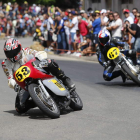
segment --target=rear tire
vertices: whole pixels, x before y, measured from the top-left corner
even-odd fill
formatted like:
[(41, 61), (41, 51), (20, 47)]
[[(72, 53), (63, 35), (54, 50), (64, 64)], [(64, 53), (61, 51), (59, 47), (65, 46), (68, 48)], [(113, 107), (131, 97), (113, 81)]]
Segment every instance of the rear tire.
[(133, 74), (128, 66), (124, 63), (122, 66), (122, 69), (131, 77), (132, 81), (139, 85), (140, 87), (140, 82), (137, 77)]
[[(71, 102), (69, 106), (71, 106), (69, 107), (76, 111), (81, 110), (82, 110), (83, 106), (82, 100), (81, 99), (77, 93), (76, 91), (73, 91), (75, 95), (77, 98), (78, 99), (74, 98), (71, 98)], [(77, 99), (77, 103), (76, 101)]]
[(57, 105), (53, 99), (52, 98), (51, 96), (50, 99), (53, 103), (56, 109), (56, 111), (54, 112), (49, 109), (43, 102), (35, 92), (35, 88), (39, 87), (38, 86), (37, 84), (31, 84), (28, 86), (28, 90), (31, 97), (35, 103), (39, 108), (43, 113), (44, 111), (44, 115), (45, 114), (51, 118), (54, 119), (55, 118), (59, 118), (60, 116), (60, 111)]

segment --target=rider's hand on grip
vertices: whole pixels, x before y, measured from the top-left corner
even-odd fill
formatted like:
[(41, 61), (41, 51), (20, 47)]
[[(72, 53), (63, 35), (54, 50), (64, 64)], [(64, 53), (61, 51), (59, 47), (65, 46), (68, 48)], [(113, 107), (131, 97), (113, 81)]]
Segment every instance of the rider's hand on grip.
[(44, 67), (48, 67), (48, 61), (47, 60), (44, 60), (40, 61), (39, 67), (43, 68)]
[(20, 88), (20, 87), (17, 83), (14, 87), (14, 91), (17, 92), (19, 92)]

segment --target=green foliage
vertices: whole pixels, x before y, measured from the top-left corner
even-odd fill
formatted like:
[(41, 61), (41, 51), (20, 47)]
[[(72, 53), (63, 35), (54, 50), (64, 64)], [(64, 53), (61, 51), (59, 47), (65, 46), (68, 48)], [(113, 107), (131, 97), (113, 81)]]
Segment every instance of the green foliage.
[(29, 4), (30, 5), (34, 3), (35, 4), (39, 4), (48, 5), (48, 6), (52, 5), (65, 8), (68, 7), (73, 7), (77, 6), (77, 1), (79, 0), (0, 0), (1, 1), (4, 3), (12, 2), (10, 3), (12, 3), (16, 2), (20, 4), (24, 3), (24, 1), (27, 1)]

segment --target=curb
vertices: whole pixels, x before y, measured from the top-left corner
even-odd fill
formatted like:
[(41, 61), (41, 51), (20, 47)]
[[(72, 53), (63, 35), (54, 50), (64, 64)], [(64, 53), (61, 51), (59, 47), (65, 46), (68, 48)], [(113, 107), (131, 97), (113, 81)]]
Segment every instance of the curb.
[(49, 51), (51, 52), (47, 52), (47, 54), (52, 55), (59, 56), (65, 58), (73, 58), (79, 60), (90, 61), (94, 62), (92, 61), (97, 62), (98, 62), (97, 56), (96, 55), (90, 56), (84, 56), (78, 57), (70, 55), (64, 54), (58, 54), (60, 55), (53, 53), (55, 52)]

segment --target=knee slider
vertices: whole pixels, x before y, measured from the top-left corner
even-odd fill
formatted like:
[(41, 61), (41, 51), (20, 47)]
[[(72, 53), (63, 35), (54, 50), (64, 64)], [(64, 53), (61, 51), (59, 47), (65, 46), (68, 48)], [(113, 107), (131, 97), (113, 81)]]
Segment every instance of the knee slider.
[(105, 81), (111, 81), (111, 77), (110, 77), (106, 74), (104, 74), (103, 77)]

